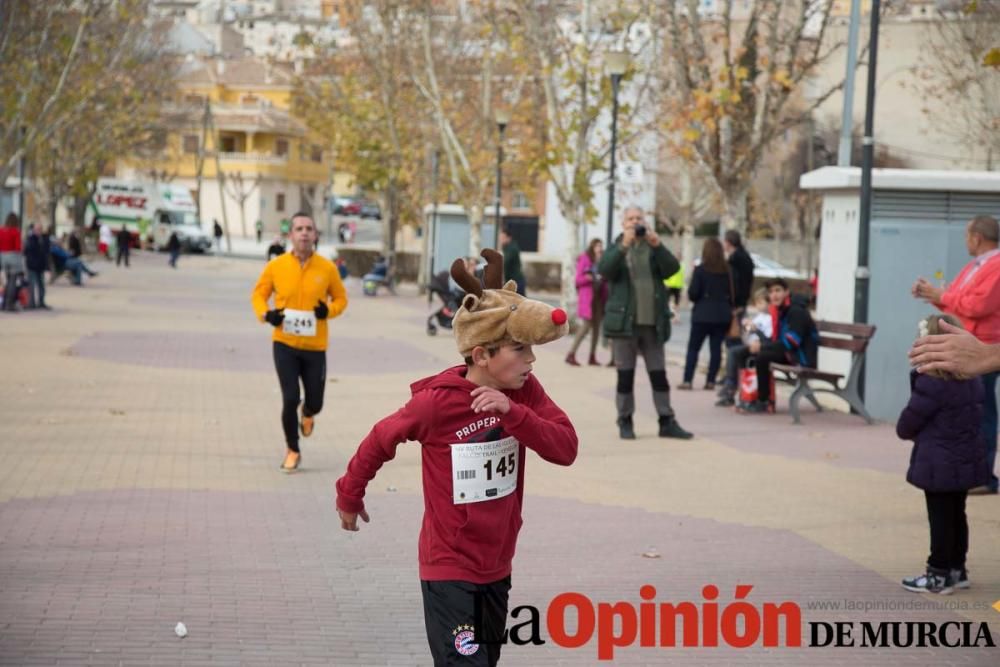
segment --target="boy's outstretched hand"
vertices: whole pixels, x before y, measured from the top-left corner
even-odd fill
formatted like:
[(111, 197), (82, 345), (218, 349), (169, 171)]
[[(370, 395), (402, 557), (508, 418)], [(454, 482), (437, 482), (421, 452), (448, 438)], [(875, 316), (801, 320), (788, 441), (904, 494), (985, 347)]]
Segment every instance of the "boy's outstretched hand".
[(485, 386), (478, 386), (470, 393), (473, 399), (471, 407), (475, 413), (486, 412), (496, 412), (502, 414), (506, 414), (510, 409), (510, 401), (508, 397), (497, 389)]
[(349, 513), (338, 509), (338, 513), (340, 517), (342, 529), (349, 531), (358, 531), (359, 529), (357, 521), (359, 515), (364, 522), (370, 522), (370, 518), (366, 510), (362, 509), (360, 513)]

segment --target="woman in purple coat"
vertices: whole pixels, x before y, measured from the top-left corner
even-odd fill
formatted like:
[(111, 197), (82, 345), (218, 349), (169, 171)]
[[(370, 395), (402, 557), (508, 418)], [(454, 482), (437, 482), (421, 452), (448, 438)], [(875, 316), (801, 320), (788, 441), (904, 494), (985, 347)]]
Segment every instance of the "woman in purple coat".
[(566, 358), (566, 363), (579, 367), (575, 354), (587, 333), (591, 331), (589, 365), (600, 365), (596, 358), (596, 346), (599, 338), (605, 303), (608, 296), (608, 288), (597, 272), (596, 268), (603, 251), (603, 242), (599, 239), (592, 239), (588, 245), (587, 250), (579, 256), (576, 268), (575, 282), (578, 293), (577, 315), (582, 322), (577, 331), (570, 351)]
[[(911, 398), (899, 417), (896, 430), (901, 439), (914, 441), (906, 480), (925, 492), (930, 531), (931, 550), (925, 573), (902, 580), (903, 587), (910, 591), (949, 594), (956, 588), (969, 588), (965, 564), (968, 547), (968, 527), (965, 509), (967, 490), (987, 483), (986, 445), (981, 433), (984, 394), (983, 383), (979, 377), (963, 378), (944, 372), (921, 374), (911, 371)], [(937, 333), (941, 319), (960, 328), (958, 320), (949, 315), (931, 315), (920, 323), (921, 335)]]

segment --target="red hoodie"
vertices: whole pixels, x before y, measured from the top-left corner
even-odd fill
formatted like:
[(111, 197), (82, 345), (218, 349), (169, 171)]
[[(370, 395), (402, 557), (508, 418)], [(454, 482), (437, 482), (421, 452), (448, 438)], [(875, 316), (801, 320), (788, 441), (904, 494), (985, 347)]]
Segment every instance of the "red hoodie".
[[(577, 456), (578, 439), (569, 418), (546, 394), (540, 383), (530, 374), (522, 389), (505, 391), (512, 404), (507, 415), (472, 412), (470, 392), (478, 386), (465, 379), (466, 366), (458, 366), (411, 384), (412, 398), (402, 409), (378, 422), (361, 443), (344, 476), (336, 482), (336, 507), (345, 512), (360, 513), (366, 486), (385, 462), (394, 458), (397, 445), (410, 439), (421, 442), (422, 468), (425, 510), (419, 540), (420, 579), (425, 580), (459, 580), (477, 583), (491, 583), (509, 575), (520, 527), (526, 448), (530, 448), (548, 462), (569, 466)], [(455, 502), (467, 482), (457, 480), (452, 468), (452, 444), (491, 442), (513, 437), (518, 442), (509, 446), (510, 455), (478, 459), (476, 467), (480, 481), (488, 475), (502, 489), (514, 481), (509, 468), (516, 468), (516, 490), (477, 502)], [(472, 471), (458, 470), (464, 478), (473, 475)]]

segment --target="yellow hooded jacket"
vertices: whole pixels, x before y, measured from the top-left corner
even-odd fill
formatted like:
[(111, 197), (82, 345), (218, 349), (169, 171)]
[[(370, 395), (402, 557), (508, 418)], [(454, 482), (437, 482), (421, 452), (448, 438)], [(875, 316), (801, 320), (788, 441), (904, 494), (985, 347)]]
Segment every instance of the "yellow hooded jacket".
[[(274, 294), (274, 307), (278, 309), (313, 310), (320, 301), (326, 302), (329, 310), (328, 320), (338, 316), (347, 308), (347, 296), (338, 269), (334, 263), (314, 253), (303, 265), (293, 253), (289, 252), (272, 259), (265, 267), (253, 290), (251, 301), (258, 320), (263, 322), (269, 308), (268, 300)], [(301, 350), (322, 351), (327, 350), (328, 338), (327, 320), (317, 320), (316, 336), (301, 336), (285, 333), (280, 326), (274, 328), (272, 339)]]

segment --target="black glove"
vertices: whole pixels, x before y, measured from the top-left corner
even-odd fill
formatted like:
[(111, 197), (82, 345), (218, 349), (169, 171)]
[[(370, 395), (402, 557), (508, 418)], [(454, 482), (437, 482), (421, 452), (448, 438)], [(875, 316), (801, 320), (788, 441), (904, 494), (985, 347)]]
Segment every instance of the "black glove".
[(283, 309), (274, 309), (267, 311), (263, 319), (273, 326), (278, 328), (282, 324), (284, 317)]
[(329, 309), (327, 305), (324, 301), (320, 300), (314, 308), (314, 312), (318, 320), (323, 320), (327, 318), (329, 314)]

